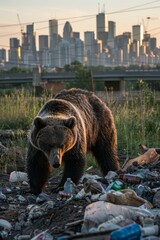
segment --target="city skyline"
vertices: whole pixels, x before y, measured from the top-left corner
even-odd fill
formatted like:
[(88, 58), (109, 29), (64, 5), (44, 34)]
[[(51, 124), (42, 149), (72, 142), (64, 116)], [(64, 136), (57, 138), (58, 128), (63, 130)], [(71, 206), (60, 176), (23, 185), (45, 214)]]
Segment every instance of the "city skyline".
[(26, 24), (34, 23), (35, 27), (36, 37), (37, 44), (38, 42), (38, 35), (49, 35), (49, 19), (58, 19), (58, 31), (61, 36), (63, 35), (63, 29), (66, 21), (68, 21), (72, 24), (73, 31), (80, 32), (80, 38), (84, 41), (84, 32), (89, 31), (94, 31), (96, 34), (96, 13), (104, 11), (107, 15), (108, 21), (115, 21), (117, 26), (116, 29), (116, 35), (122, 34), (122, 33), (127, 31), (132, 32), (132, 26), (138, 24), (142, 24), (146, 26), (146, 30), (150, 32), (152, 37), (156, 37), (157, 39), (158, 46), (160, 46), (160, 20), (158, 16), (160, 5), (160, 1), (152, 1), (136, 0), (132, 3), (125, 0), (120, 1), (120, 3), (115, 0), (111, 2), (98, 2), (93, 0), (91, 4), (82, 0), (80, 2), (76, 2), (72, 0), (64, 6), (65, 5), (64, 0), (60, 0), (53, 5), (53, 1), (47, 0), (43, 3), (42, 1), (35, 1), (30, 4), (30, 0), (23, 4), (20, 0), (16, 1), (16, 5), (10, 0), (1, 3), (0, 11), (1, 15), (0, 19), (0, 27), (1, 31), (0, 36), (0, 48), (9, 48), (9, 39), (15, 37), (21, 40), (21, 31), (26, 31)]

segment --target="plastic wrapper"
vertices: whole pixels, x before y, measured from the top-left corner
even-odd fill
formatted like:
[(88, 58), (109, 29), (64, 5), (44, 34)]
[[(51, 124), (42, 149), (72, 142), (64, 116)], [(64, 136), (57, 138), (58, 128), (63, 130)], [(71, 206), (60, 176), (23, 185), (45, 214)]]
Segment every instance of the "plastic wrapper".
[(113, 190), (108, 193), (108, 195), (107, 200), (112, 203), (120, 205), (125, 205), (138, 207), (146, 203), (146, 201), (142, 198), (138, 196), (137, 195), (134, 190), (128, 189), (123, 189), (125, 190), (117, 191), (113, 191)]

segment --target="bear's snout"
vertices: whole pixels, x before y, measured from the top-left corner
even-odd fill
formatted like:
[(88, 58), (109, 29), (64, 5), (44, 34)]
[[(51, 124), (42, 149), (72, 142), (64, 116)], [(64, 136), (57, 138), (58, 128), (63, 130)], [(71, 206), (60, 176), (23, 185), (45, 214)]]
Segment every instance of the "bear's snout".
[(60, 166), (59, 156), (57, 154), (55, 157), (54, 155), (52, 162), (52, 166), (55, 168), (59, 168)]
[(60, 157), (60, 153), (59, 149), (52, 149), (50, 155), (50, 159), (51, 165), (55, 168), (59, 168), (61, 164)]

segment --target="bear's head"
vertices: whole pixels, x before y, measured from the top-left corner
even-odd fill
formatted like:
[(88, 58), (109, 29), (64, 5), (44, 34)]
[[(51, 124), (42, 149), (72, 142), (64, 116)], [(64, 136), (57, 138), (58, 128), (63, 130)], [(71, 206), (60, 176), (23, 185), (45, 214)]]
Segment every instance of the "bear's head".
[(34, 119), (33, 124), (33, 128), (31, 132), (31, 137), (30, 141), (33, 146), (44, 153), (48, 160), (50, 165), (51, 165), (55, 168), (57, 168), (61, 166), (64, 153), (71, 149), (75, 144), (77, 139), (76, 122), (76, 118), (74, 117), (70, 117), (67, 119), (60, 119), (49, 117), (45, 117), (45, 118), (38, 116)]

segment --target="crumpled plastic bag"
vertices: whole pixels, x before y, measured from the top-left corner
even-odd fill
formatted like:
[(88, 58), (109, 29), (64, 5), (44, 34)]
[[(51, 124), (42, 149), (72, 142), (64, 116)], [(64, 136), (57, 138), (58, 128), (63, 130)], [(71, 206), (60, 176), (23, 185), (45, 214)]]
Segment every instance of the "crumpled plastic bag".
[(97, 201), (88, 205), (85, 210), (84, 218), (84, 222), (81, 229), (84, 233), (88, 232), (90, 228), (94, 227), (97, 228), (99, 224), (103, 223), (109, 220), (111, 216), (114, 217), (121, 215), (125, 218), (130, 219), (134, 221), (135, 220), (139, 217), (153, 217), (153, 215), (149, 210), (143, 209), (136, 207), (120, 205), (116, 205), (108, 202), (101, 201)]

